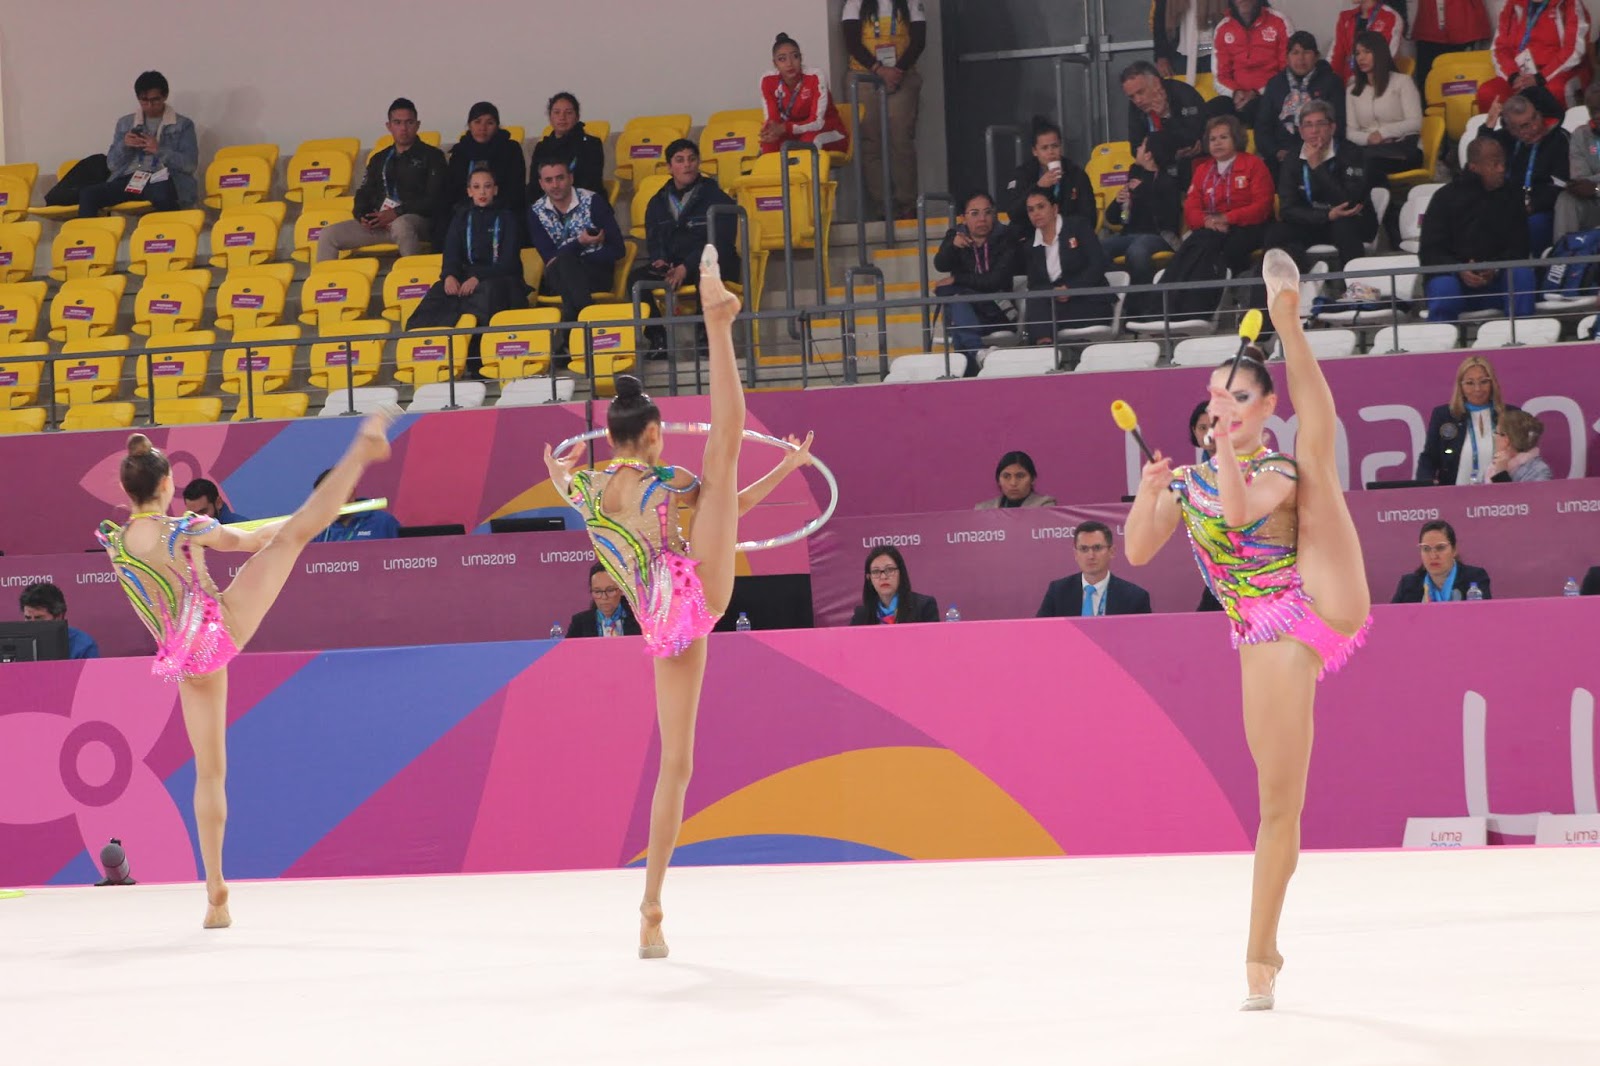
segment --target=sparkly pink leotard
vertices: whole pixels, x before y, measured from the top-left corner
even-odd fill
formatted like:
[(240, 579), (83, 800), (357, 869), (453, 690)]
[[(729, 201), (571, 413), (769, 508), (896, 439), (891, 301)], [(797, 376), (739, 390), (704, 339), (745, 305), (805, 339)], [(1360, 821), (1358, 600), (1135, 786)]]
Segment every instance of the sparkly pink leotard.
[[(653, 467), (639, 460), (611, 460), (603, 470), (580, 470), (573, 475), (568, 501), (583, 514), (597, 557), (623, 591), (639, 621), (649, 653), (666, 659), (682, 653), (693, 641), (709, 634), (719, 618), (709, 610), (697, 571), (698, 561), (690, 557), (678, 520), (677, 496), (698, 486), (698, 479), (684, 488), (673, 487), (676, 467)], [(608, 486), (618, 469), (628, 469), (642, 475), (619, 482), (622, 503), (616, 514), (607, 513), (603, 504)]]
[(134, 515), (129, 521), (152, 521), (162, 524), (164, 557), (156, 565), (130, 554), (124, 547), (125, 528), (106, 520), (96, 534), (110, 556), (128, 598), (158, 645), (152, 673), (166, 680), (182, 680), (207, 675), (223, 668), (239, 653), (223, 615), (217, 591), (204, 565), (204, 548), (192, 538), (216, 528), (216, 519), (187, 512), (181, 519), (159, 514)]
[[(1353, 637), (1337, 633), (1312, 608), (1312, 598), (1305, 592), (1297, 565), (1298, 515), (1293, 493), (1273, 512), (1242, 528), (1227, 527), (1217, 483), (1217, 462), (1214, 457), (1204, 464), (1175, 469), (1171, 488), (1177, 498), (1196, 560), (1208, 586), (1233, 622), (1233, 645), (1263, 643), (1289, 637), (1310, 647), (1324, 662), (1319, 678), (1338, 670), (1364, 641), (1371, 617)], [(1281, 476), (1298, 482), (1298, 472), (1293, 458), (1264, 450), (1239, 461), (1247, 485), (1260, 475)]]

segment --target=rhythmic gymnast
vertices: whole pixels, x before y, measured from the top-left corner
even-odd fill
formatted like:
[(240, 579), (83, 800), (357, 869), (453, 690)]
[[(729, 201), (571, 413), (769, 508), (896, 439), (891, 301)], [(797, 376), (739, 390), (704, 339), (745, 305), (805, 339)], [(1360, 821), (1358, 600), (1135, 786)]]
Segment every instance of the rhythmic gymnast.
[(1262, 432), (1278, 401), (1259, 350), (1249, 348), (1230, 387), (1230, 364), (1214, 372), (1210, 383), (1213, 458), (1202, 464), (1175, 469), (1158, 451), (1147, 465), (1127, 522), (1126, 554), (1132, 565), (1147, 563), (1183, 520), (1203, 577), (1233, 622), (1233, 643), (1240, 653), (1245, 733), (1258, 773), (1260, 821), (1256, 844), (1246, 965), (1249, 994), (1241, 1010), (1270, 1010), (1283, 960), (1277, 945), (1277, 931), (1287, 887), (1299, 859), (1300, 825), (1313, 737), (1313, 704), (1318, 680), (1341, 667), (1363, 641), (1370, 623), (1370, 600), (1360, 542), (1345, 503), (1335, 460), (1336, 415), (1333, 397), (1309, 347), (1299, 319), (1299, 272), (1287, 254), (1271, 249), (1262, 262), (1272, 320), (1284, 349), (1289, 395), (1299, 422), (1295, 458), (1265, 448)]
[[(390, 454), (385, 431), (393, 417), (386, 411), (367, 416), (345, 455), (294, 515), (244, 532), (191, 512), (177, 518), (167, 514), (175, 491), (167, 458), (142, 434), (131, 435), (119, 476), (133, 511), (125, 526), (103, 521), (97, 533), (134, 608), (158, 644), (152, 674), (178, 683), (185, 725), (197, 764), (194, 803), (207, 889), (206, 929), (230, 926), (229, 891), (221, 870), (225, 815), (227, 665), (251, 640), (294, 568), (302, 549), (337, 517), (366, 466)], [(205, 550), (253, 553), (224, 593), (218, 591), (205, 566)]]
[[(654, 665), (661, 757), (651, 810), (644, 896), (641, 905), (639, 958), (665, 958), (669, 952), (662, 930), (661, 889), (682, 822), (685, 793), (691, 775), (695, 722), (707, 656), (706, 637), (727, 607), (733, 588), (737, 518), (769, 494), (790, 472), (810, 462), (811, 435), (793, 445), (776, 468), (744, 491), (737, 490), (737, 463), (745, 427), (745, 404), (733, 347), (732, 325), (741, 304), (723, 285), (714, 245), (707, 245), (701, 264), (700, 291), (710, 354), (711, 421), (699, 478), (684, 468), (663, 465), (661, 415), (636, 378), (619, 374), (606, 422), (614, 457), (599, 470), (576, 469), (584, 451), (581, 445), (559, 459), (547, 444), (544, 457), (555, 487), (583, 514), (597, 557), (622, 589), (640, 623)], [(679, 508), (693, 507), (692, 537), (679, 528)]]

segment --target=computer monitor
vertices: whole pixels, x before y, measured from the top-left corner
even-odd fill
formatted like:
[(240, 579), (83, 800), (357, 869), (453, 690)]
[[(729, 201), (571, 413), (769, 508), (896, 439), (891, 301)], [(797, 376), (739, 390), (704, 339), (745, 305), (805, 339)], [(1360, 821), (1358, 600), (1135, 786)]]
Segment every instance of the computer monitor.
[(511, 517), (491, 519), (489, 523), (491, 533), (507, 533), (541, 531), (561, 531), (565, 529), (564, 519), (559, 516), (540, 516), (538, 517)]
[(407, 538), (466, 535), (466, 530), (464, 524), (444, 524), (413, 526), (402, 526), (399, 531), (399, 537)]
[(1367, 490), (1401, 489), (1409, 488), (1432, 487), (1435, 483), (1430, 481), (1413, 479), (1396, 479), (1390, 480), (1369, 481), (1366, 485)]
[(0, 663), (57, 660), (65, 660), (70, 656), (66, 620), (50, 621), (14, 621), (0, 622)]

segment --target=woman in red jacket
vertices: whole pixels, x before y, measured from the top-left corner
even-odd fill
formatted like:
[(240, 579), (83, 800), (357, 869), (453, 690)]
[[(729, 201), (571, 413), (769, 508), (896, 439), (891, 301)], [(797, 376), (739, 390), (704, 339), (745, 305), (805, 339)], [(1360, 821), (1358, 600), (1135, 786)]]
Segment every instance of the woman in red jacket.
[(761, 135), (761, 149), (763, 153), (777, 152), (785, 142), (798, 140), (813, 144), (825, 151), (849, 152), (849, 136), (831, 100), (826, 72), (803, 66), (800, 48), (787, 34), (779, 33), (773, 45), (774, 70), (763, 76), (760, 87), (765, 114)]
[[(1354, 45), (1356, 37), (1360, 32), (1369, 31), (1382, 35), (1389, 45), (1391, 55), (1398, 55), (1404, 31), (1404, 21), (1401, 13), (1387, 0), (1352, 0), (1352, 5), (1339, 15), (1336, 27), (1334, 45), (1330, 60), (1333, 71), (1347, 84), (1355, 75)], [(1393, 4), (1403, 4), (1403, 0), (1393, 0)]]
[(1420, 90), (1425, 90), (1427, 75), (1437, 57), (1446, 53), (1474, 49), (1490, 39), (1492, 31), (1484, 0), (1421, 0), (1413, 17), (1412, 34), (1416, 50), (1415, 82)]
[(1206, 125), (1206, 141), (1210, 158), (1196, 164), (1185, 204), (1185, 221), (1191, 232), (1185, 240), (1193, 240), (1203, 234), (1219, 234), (1221, 253), (1228, 268), (1237, 276), (1250, 268), (1253, 253), (1263, 247), (1267, 223), (1271, 220), (1276, 189), (1273, 177), (1262, 159), (1246, 151), (1246, 131), (1237, 116), (1214, 116)]
[(1479, 87), (1477, 95), (1479, 111), (1487, 113), (1495, 102), (1503, 102), (1514, 93), (1523, 92), (1540, 105), (1539, 97), (1528, 90), (1543, 88), (1553, 99), (1554, 107), (1547, 102), (1539, 109), (1559, 119), (1564, 111), (1582, 101), (1582, 93), (1590, 77), (1589, 44), (1590, 20), (1583, 0), (1506, 0), (1492, 44), (1493, 65), (1500, 76)]

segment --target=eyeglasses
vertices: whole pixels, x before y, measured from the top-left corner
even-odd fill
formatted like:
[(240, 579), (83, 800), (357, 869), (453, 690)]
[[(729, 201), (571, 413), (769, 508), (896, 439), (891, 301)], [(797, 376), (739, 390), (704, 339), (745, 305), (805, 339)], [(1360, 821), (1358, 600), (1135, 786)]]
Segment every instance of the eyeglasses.
[(892, 577), (900, 572), (898, 567), (886, 567), (882, 568), (873, 568), (868, 571), (869, 575), (875, 579)]
[(1110, 550), (1110, 545), (1099, 544), (1093, 545), (1075, 545), (1075, 551), (1086, 553), (1093, 553), (1106, 552)]
[(608, 587), (610, 588), (591, 589), (591, 594), (596, 597), (608, 597), (615, 596), (620, 594), (620, 589), (616, 587)]
[(1469, 379), (1461, 381), (1462, 386), (1468, 388), (1490, 387), (1493, 383), (1490, 379), (1478, 378), (1480, 379)]
[(146, 95), (135, 97), (139, 102), (152, 104), (164, 102), (167, 96), (161, 95)]
[(1333, 124), (1324, 119), (1305, 119), (1300, 122), (1301, 129), (1311, 129), (1328, 128)]
[(1427, 545), (1419, 545), (1420, 551), (1424, 554), (1442, 554), (1449, 550), (1454, 546), (1447, 544)]

